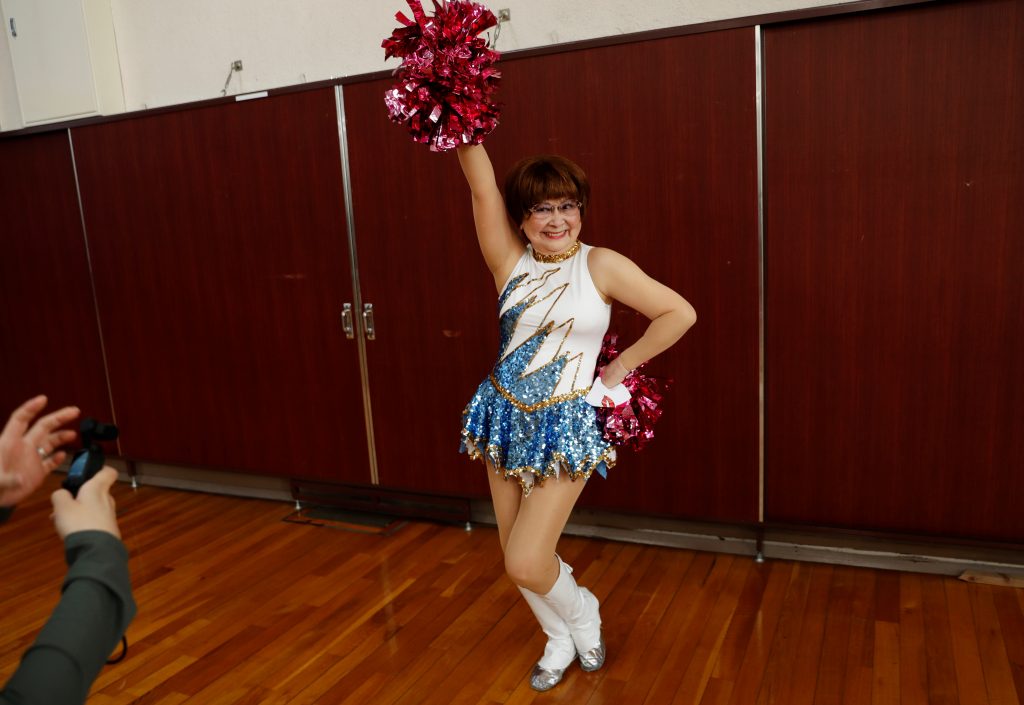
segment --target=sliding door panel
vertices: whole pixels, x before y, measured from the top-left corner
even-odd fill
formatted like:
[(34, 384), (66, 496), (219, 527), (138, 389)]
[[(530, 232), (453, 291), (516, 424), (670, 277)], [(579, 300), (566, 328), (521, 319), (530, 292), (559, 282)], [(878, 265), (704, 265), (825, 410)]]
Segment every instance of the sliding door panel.
[(89, 239), (92, 246), (100, 310), (110, 364), (112, 394), (122, 426), (124, 450), (130, 457), (283, 476), (362, 482), (370, 481), (357, 348), (343, 333), (340, 318), (343, 303), (352, 299), (337, 124), (333, 90), (320, 90), (87, 126), (73, 131)]
[(372, 81), (343, 88), (351, 165), (354, 217), (363, 303), (374, 306), (375, 340), (366, 341), (378, 470), (382, 487), (455, 495), (484, 496), (488, 488), (481, 464), (472, 464), (458, 455), (460, 414), (497, 352), (497, 326), (488, 325), (495, 316), (496, 297), (492, 280), (481, 260), (474, 233), (469, 197), (455, 153), (435, 154), (414, 143), (387, 119), (382, 96), (390, 81)]
[(942, 3), (771, 28), (766, 33), (767, 322), (767, 516), (773, 521), (1024, 541), (1024, 298), (1024, 3), (1004, 0)]
[(0, 234), (0, 368), (5, 372), (0, 391), (0, 414), (4, 419), (18, 404), (42, 392), (49, 396), (49, 409), (71, 404), (81, 407), (83, 415), (108, 420), (112, 418), (82, 227), (67, 132), (59, 132), (0, 140), (0, 212), (3, 218)]

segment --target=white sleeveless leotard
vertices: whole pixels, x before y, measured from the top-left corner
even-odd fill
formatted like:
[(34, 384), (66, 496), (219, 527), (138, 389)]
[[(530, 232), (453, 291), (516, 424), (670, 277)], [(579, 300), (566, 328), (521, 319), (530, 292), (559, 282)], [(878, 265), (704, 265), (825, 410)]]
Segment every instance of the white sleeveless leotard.
[(611, 306), (603, 300), (590, 275), (588, 258), (591, 246), (578, 243), (561, 255), (537, 256), (529, 245), (513, 270), (499, 298), (500, 353), (497, 362), (464, 411), (461, 450), (475, 458), (486, 457), (506, 478), (517, 477), (526, 493), (546, 478), (564, 471), (573, 479), (589, 477), (595, 469), (602, 475), (615, 463), (615, 448), (602, 438), (594, 408), (583, 399), (593, 382), (596, 363), (610, 319)]

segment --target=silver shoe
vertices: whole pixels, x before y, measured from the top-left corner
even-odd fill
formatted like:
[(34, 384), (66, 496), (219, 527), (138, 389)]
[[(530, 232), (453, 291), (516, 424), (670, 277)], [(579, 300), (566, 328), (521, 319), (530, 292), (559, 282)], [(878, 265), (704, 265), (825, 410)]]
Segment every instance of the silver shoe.
[(562, 679), (566, 669), (544, 669), (538, 662), (535, 666), (531, 674), (530, 681), (531, 688), (537, 691), (542, 692), (549, 690), (559, 683)]
[(579, 662), (582, 669), (587, 672), (592, 672), (601, 668), (605, 662), (606, 652), (605, 644), (602, 637), (599, 641), (598, 645), (594, 648), (578, 654)]

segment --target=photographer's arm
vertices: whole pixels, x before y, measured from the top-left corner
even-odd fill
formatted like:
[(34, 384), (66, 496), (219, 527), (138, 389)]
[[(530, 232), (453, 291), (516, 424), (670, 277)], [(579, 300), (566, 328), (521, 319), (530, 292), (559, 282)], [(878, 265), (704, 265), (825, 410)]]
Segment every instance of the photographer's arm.
[(83, 486), (76, 501), (65, 489), (54, 493), (53, 502), (58, 533), (64, 538), (66, 558), (69, 566), (63, 585), (61, 600), (0, 696), (0, 703), (60, 705), (84, 702), (93, 681), (115, 648), (136, 610), (129, 579), (127, 550), (119, 539), (110, 487), (116, 479), (116, 472), (107, 468)]
[(135, 613), (127, 569), (127, 551), (119, 540), (105, 532), (77, 532), (66, 539), (65, 547), (69, 568), (65, 579), (61, 600), (33, 644), (24, 655), (21, 664), (0, 695), (0, 702), (47, 705), (79, 704), (84, 702), (95, 678), (117, 646), (126, 627)]

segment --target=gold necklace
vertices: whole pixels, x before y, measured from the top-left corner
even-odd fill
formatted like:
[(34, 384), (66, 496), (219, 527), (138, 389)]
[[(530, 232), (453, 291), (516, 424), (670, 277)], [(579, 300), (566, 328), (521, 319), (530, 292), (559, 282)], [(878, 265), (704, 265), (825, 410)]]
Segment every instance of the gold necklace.
[(535, 250), (532, 250), (533, 258), (537, 261), (543, 263), (558, 263), (570, 258), (576, 254), (581, 249), (581, 243), (578, 239), (570, 248), (560, 253), (549, 255), (539, 253)]

